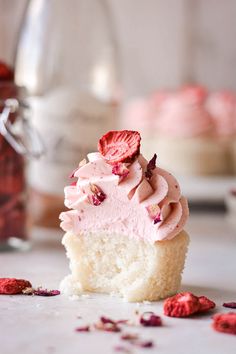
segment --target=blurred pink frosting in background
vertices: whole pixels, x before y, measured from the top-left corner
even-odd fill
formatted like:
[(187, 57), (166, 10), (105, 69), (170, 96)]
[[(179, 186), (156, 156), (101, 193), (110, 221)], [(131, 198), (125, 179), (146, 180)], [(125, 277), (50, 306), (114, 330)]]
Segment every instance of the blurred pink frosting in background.
[(233, 136), (236, 132), (236, 97), (235, 93), (229, 91), (215, 92), (209, 93), (203, 86), (185, 86), (173, 91), (157, 91), (145, 97), (134, 99), (125, 105), (123, 111), (122, 118), (122, 127), (125, 128), (140, 130), (145, 137), (148, 136), (159, 135), (173, 137), (217, 136), (215, 137)]

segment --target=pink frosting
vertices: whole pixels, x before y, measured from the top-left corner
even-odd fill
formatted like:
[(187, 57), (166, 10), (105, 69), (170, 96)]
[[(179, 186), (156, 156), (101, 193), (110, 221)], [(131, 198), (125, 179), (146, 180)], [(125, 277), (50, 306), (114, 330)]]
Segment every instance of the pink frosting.
[(212, 118), (205, 108), (203, 98), (198, 91), (194, 91), (193, 89), (186, 89), (178, 92), (173, 93), (167, 100), (163, 102), (162, 109), (156, 124), (157, 133), (165, 136), (182, 137), (189, 137), (198, 136), (204, 134), (210, 134), (212, 130), (213, 123)]
[[(175, 178), (169, 173), (157, 167), (152, 172), (152, 177), (148, 181), (144, 174), (147, 164), (147, 160), (141, 155), (131, 164), (127, 165), (129, 172), (128, 176), (122, 179), (121, 177), (112, 173), (112, 166), (106, 163), (99, 153), (93, 153), (88, 155), (89, 162), (78, 169), (74, 175), (79, 179), (75, 185), (65, 187), (65, 205), (72, 210), (61, 213), (60, 217), (62, 229), (78, 235), (82, 232), (99, 232), (99, 230), (105, 230), (109, 233), (125, 234), (131, 237), (142, 239), (151, 243), (175, 237), (183, 228), (188, 217), (188, 207), (186, 199), (182, 197), (179, 186)], [(106, 195), (106, 199), (96, 206), (91, 203), (91, 185), (96, 185)], [(155, 224), (148, 211), (149, 207), (154, 205), (159, 213), (161, 221)]]
[(212, 93), (209, 97), (207, 102), (207, 106), (208, 110), (212, 116), (214, 121), (215, 131), (218, 136), (230, 136), (236, 134), (236, 98), (235, 94), (227, 91)]

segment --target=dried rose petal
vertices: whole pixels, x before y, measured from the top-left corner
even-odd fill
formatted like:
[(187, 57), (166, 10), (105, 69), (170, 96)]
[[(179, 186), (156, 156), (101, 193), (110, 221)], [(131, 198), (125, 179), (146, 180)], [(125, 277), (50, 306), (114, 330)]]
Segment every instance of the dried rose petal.
[(219, 313), (213, 316), (213, 322), (212, 327), (217, 331), (236, 335), (236, 313), (234, 312), (230, 312), (228, 313)]
[(58, 290), (50, 290), (39, 288), (35, 290), (34, 290), (33, 294), (37, 296), (46, 296), (44, 297), (55, 296), (60, 295), (60, 291)]
[(94, 327), (99, 330), (111, 332), (120, 332), (121, 330), (120, 328), (114, 321), (110, 319), (105, 317), (101, 317), (99, 321), (93, 325), (95, 326)]
[(130, 342), (134, 345), (141, 348), (150, 348), (154, 346), (154, 345), (153, 341), (149, 340), (145, 340), (147, 341), (136, 341)]
[(120, 337), (123, 341), (124, 340), (130, 341), (137, 340), (139, 338), (138, 334), (130, 333), (126, 333), (124, 334)]
[(122, 162), (132, 162), (139, 153), (140, 149), (140, 144), (141, 138), (139, 133), (135, 131), (124, 130), (122, 131), (110, 131), (101, 137), (98, 143), (98, 150), (108, 163), (113, 165)]
[(128, 176), (129, 172), (129, 170), (124, 163), (117, 163), (117, 164), (113, 166), (112, 171), (112, 172), (114, 175), (118, 175), (122, 180)]
[(155, 153), (151, 160), (148, 162), (147, 167), (145, 173), (145, 177), (149, 180), (150, 180), (153, 174), (152, 172), (156, 167), (156, 161), (157, 157), (156, 153)]
[(89, 195), (89, 200), (94, 206), (98, 206), (106, 199), (106, 195), (98, 186), (94, 184), (90, 184), (90, 189), (93, 194), (90, 197)]
[(229, 308), (235, 309), (236, 307), (236, 302), (229, 302), (227, 303), (223, 303), (223, 306)]
[(162, 221), (161, 216), (160, 207), (156, 204), (152, 204), (154, 205), (150, 205), (146, 207), (147, 210), (150, 217), (153, 221), (154, 224), (158, 223)]
[(128, 320), (124, 320), (126, 319), (122, 320), (123, 319), (115, 321), (116, 324), (126, 324), (130, 321)]
[(206, 297), (205, 296), (201, 296), (199, 297), (198, 298), (200, 305), (200, 307), (198, 311), (199, 312), (206, 312), (216, 307), (215, 303)]
[(103, 316), (101, 316), (100, 319), (101, 322), (105, 324), (109, 323), (112, 324), (116, 324), (116, 321), (113, 320), (107, 317)]
[(90, 330), (90, 326), (86, 325), (88, 326), (81, 326), (76, 328), (75, 331), (78, 332), (89, 332)]
[(5, 295), (13, 295), (22, 293), (24, 289), (25, 289), (32, 286), (30, 282), (28, 280), (12, 278), (0, 278), (0, 294)]
[(126, 347), (121, 345), (118, 345), (114, 347), (114, 351), (119, 352), (121, 352), (127, 354), (131, 354), (131, 351), (127, 348)]
[(175, 317), (187, 317), (192, 315), (199, 311), (200, 307), (200, 304), (197, 297), (191, 293), (189, 292), (185, 292), (183, 293), (179, 293), (171, 297), (167, 298), (164, 302), (164, 313), (166, 316)]
[(152, 312), (145, 312), (141, 315), (140, 320), (140, 324), (144, 326), (154, 326), (152, 327), (160, 326), (162, 325), (162, 321), (160, 316), (156, 315)]
[(90, 202), (95, 206), (97, 206), (101, 205), (101, 202), (96, 196), (92, 195), (93, 196), (89, 197)]
[(153, 221), (154, 224), (156, 224), (162, 221), (161, 217), (161, 213), (157, 214)]

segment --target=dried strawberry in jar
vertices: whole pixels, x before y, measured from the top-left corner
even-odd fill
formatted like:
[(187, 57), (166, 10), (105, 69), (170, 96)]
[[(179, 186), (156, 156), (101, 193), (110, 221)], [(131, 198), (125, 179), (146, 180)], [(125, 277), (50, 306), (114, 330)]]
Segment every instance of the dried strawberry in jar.
[[(13, 71), (0, 61), (0, 250), (23, 247), (27, 244), (26, 216), (26, 192), (25, 169), (25, 156), (35, 154), (34, 148), (31, 152), (28, 145), (31, 138), (37, 140), (38, 136), (35, 135), (33, 130), (24, 114), (26, 109), (24, 101), (22, 101), (22, 89), (16, 86), (12, 80), (13, 76)], [(41, 148), (40, 144), (36, 141), (37, 148), (36, 155), (38, 155)]]

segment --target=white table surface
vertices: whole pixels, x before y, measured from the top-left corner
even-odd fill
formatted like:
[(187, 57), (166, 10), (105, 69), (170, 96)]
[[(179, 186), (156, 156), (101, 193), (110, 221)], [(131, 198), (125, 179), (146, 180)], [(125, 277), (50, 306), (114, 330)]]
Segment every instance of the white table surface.
[[(5, 354), (21, 353), (28, 354), (58, 353), (63, 354), (103, 354), (114, 353), (114, 346), (120, 343), (119, 334), (101, 332), (79, 333), (75, 332), (76, 326), (96, 321), (100, 315), (105, 315), (115, 319), (133, 318), (135, 309), (141, 311), (153, 311), (163, 316), (163, 327), (151, 328), (127, 328), (128, 332), (140, 333), (144, 339), (153, 339), (156, 346), (152, 349), (145, 349), (133, 348), (131, 353), (157, 353), (180, 354), (189, 353), (226, 354), (236, 353), (236, 336), (215, 332), (211, 327), (211, 316), (207, 315), (186, 319), (177, 319), (165, 317), (162, 313), (162, 301), (151, 304), (130, 304), (109, 296), (92, 294), (89, 298), (84, 297), (73, 301), (63, 296), (50, 297), (10, 296), (0, 296), (0, 353)], [(216, 312), (226, 312), (231, 309), (222, 308), (222, 302), (236, 301), (236, 231), (232, 231), (221, 214), (205, 215), (197, 214), (191, 216), (187, 228), (191, 236), (191, 243), (189, 251), (181, 289), (191, 291), (198, 295), (207, 295), (217, 303)], [(63, 248), (60, 244), (61, 233), (54, 233), (47, 230), (34, 230), (33, 245), (32, 250), (24, 253), (4, 253), (0, 255), (0, 277), (18, 277), (28, 279), (36, 286), (41, 286), (57, 289), (60, 281), (68, 272), (68, 265)]]

